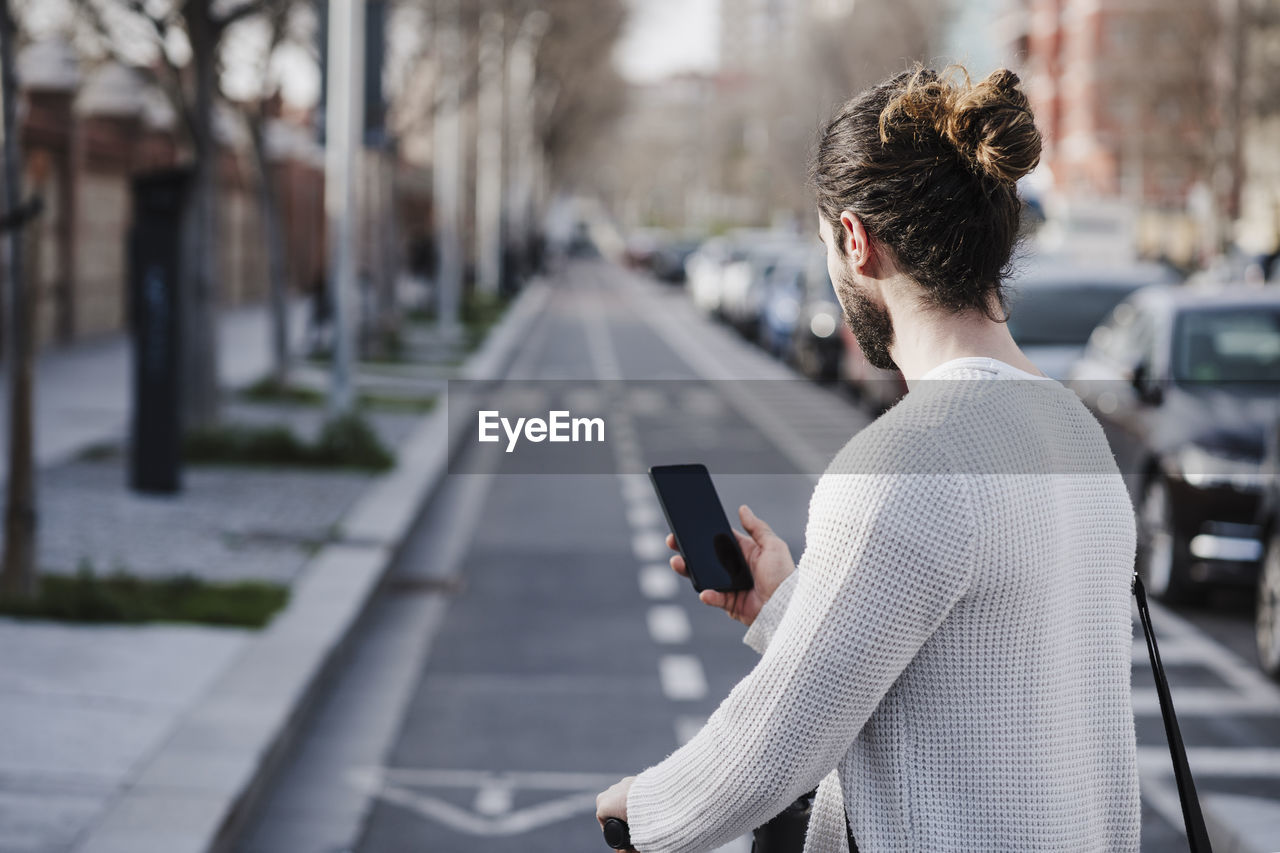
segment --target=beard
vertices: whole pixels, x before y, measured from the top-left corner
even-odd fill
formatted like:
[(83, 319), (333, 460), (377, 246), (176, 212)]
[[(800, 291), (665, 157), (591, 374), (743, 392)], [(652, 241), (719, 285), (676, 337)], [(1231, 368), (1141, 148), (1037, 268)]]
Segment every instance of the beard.
[(845, 322), (852, 333), (868, 362), (874, 367), (884, 370), (898, 369), (889, 352), (894, 339), (894, 331), (891, 318), (886, 309), (873, 303), (853, 282), (843, 278), (839, 283), (839, 297)]

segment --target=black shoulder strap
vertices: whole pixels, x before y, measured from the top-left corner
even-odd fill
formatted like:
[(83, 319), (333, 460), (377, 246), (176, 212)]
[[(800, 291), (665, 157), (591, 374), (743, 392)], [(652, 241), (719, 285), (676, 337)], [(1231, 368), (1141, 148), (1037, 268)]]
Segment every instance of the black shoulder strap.
[(1144, 586), (1139, 576), (1134, 572), (1133, 588), (1154, 674), (1155, 682), (1181, 804), (1187, 836), (1192, 853), (1211, 853), (1212, 849), (1176, 717), (1167, 681), (1153, 631)]

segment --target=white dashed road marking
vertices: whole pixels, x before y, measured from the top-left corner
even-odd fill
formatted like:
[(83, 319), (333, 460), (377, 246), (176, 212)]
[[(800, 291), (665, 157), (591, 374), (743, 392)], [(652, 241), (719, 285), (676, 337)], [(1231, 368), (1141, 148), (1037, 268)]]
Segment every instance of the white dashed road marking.
[(658, 605), (650, 608), (647, 615), (647, 623), (651, 637), (660, 644), (678, 644), (687, 642), (691, 634), (691, 626), (684, 609), (678, 605)]
[(675, 729), (678, 743), (682, 745), (686, 743), (694, 737), (706, 723), (706, 718), (699, 716), (686, 716), (677, 717), (675, 721)]
[(707, 692), (707, 684), (703, 669), (697, 657), (685, 654), (665, 655), (659, 661), (660, 678), (664, 694), (671, 700), (691, 701), (703, 699)]
[(656, 563), (643, 566), (639, 575), (639, 584), (642, 592), (648, 599), (661, 600), (670, 599), (678, 593), (681, 580), (667, 564)]
[(647, 528), (637, 531), (633, 536), (633, 551), (637, 559), (644, 564), (660, 560), (669, 553), (665, 543), (665, 534), (654, 528)]
[(664, 520), (658, 507), (651, 499), (642, 501), (634, 501), (627, 507), (627, 518), (632, 527), (641, 528), (661, 526)]

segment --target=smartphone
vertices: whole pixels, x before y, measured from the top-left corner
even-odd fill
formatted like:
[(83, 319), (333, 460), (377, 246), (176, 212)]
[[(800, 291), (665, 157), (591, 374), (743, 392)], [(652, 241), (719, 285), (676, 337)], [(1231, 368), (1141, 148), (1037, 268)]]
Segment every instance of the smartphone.
[(753, 585), (751, 573), (728, 521), (706, 467), (700, 464), (652, 466), (649, 473), (670, 529), (675, 537), (677, 546), (684, 559), (695, 590), (731, 591), (749, 589)]

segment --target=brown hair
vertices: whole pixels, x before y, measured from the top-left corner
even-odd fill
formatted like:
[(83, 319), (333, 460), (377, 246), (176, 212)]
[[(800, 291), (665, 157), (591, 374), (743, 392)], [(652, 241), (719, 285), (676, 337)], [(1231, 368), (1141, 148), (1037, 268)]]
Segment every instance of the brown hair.
[(811, 171), (819, 210), (839, 235), (841, 211), (850, 210), (859, 217), (871, 238), (891, 250), (899, 268), (923, 287), (931, 304), (952, 312), (976, 309), (992, 316), (994, 299), (1003, 307), (1002, 280), (1007, 277), (1021, 219), (1022, 203), (1016, 192), (1016, 182), (1039, 162), (1041, 141), (1017, 74), (1002, 68), (975, 85), (963, 68), (952, 66), (943, 75), (919, 65), (865, 91), (845, 104), (823, 130)]

